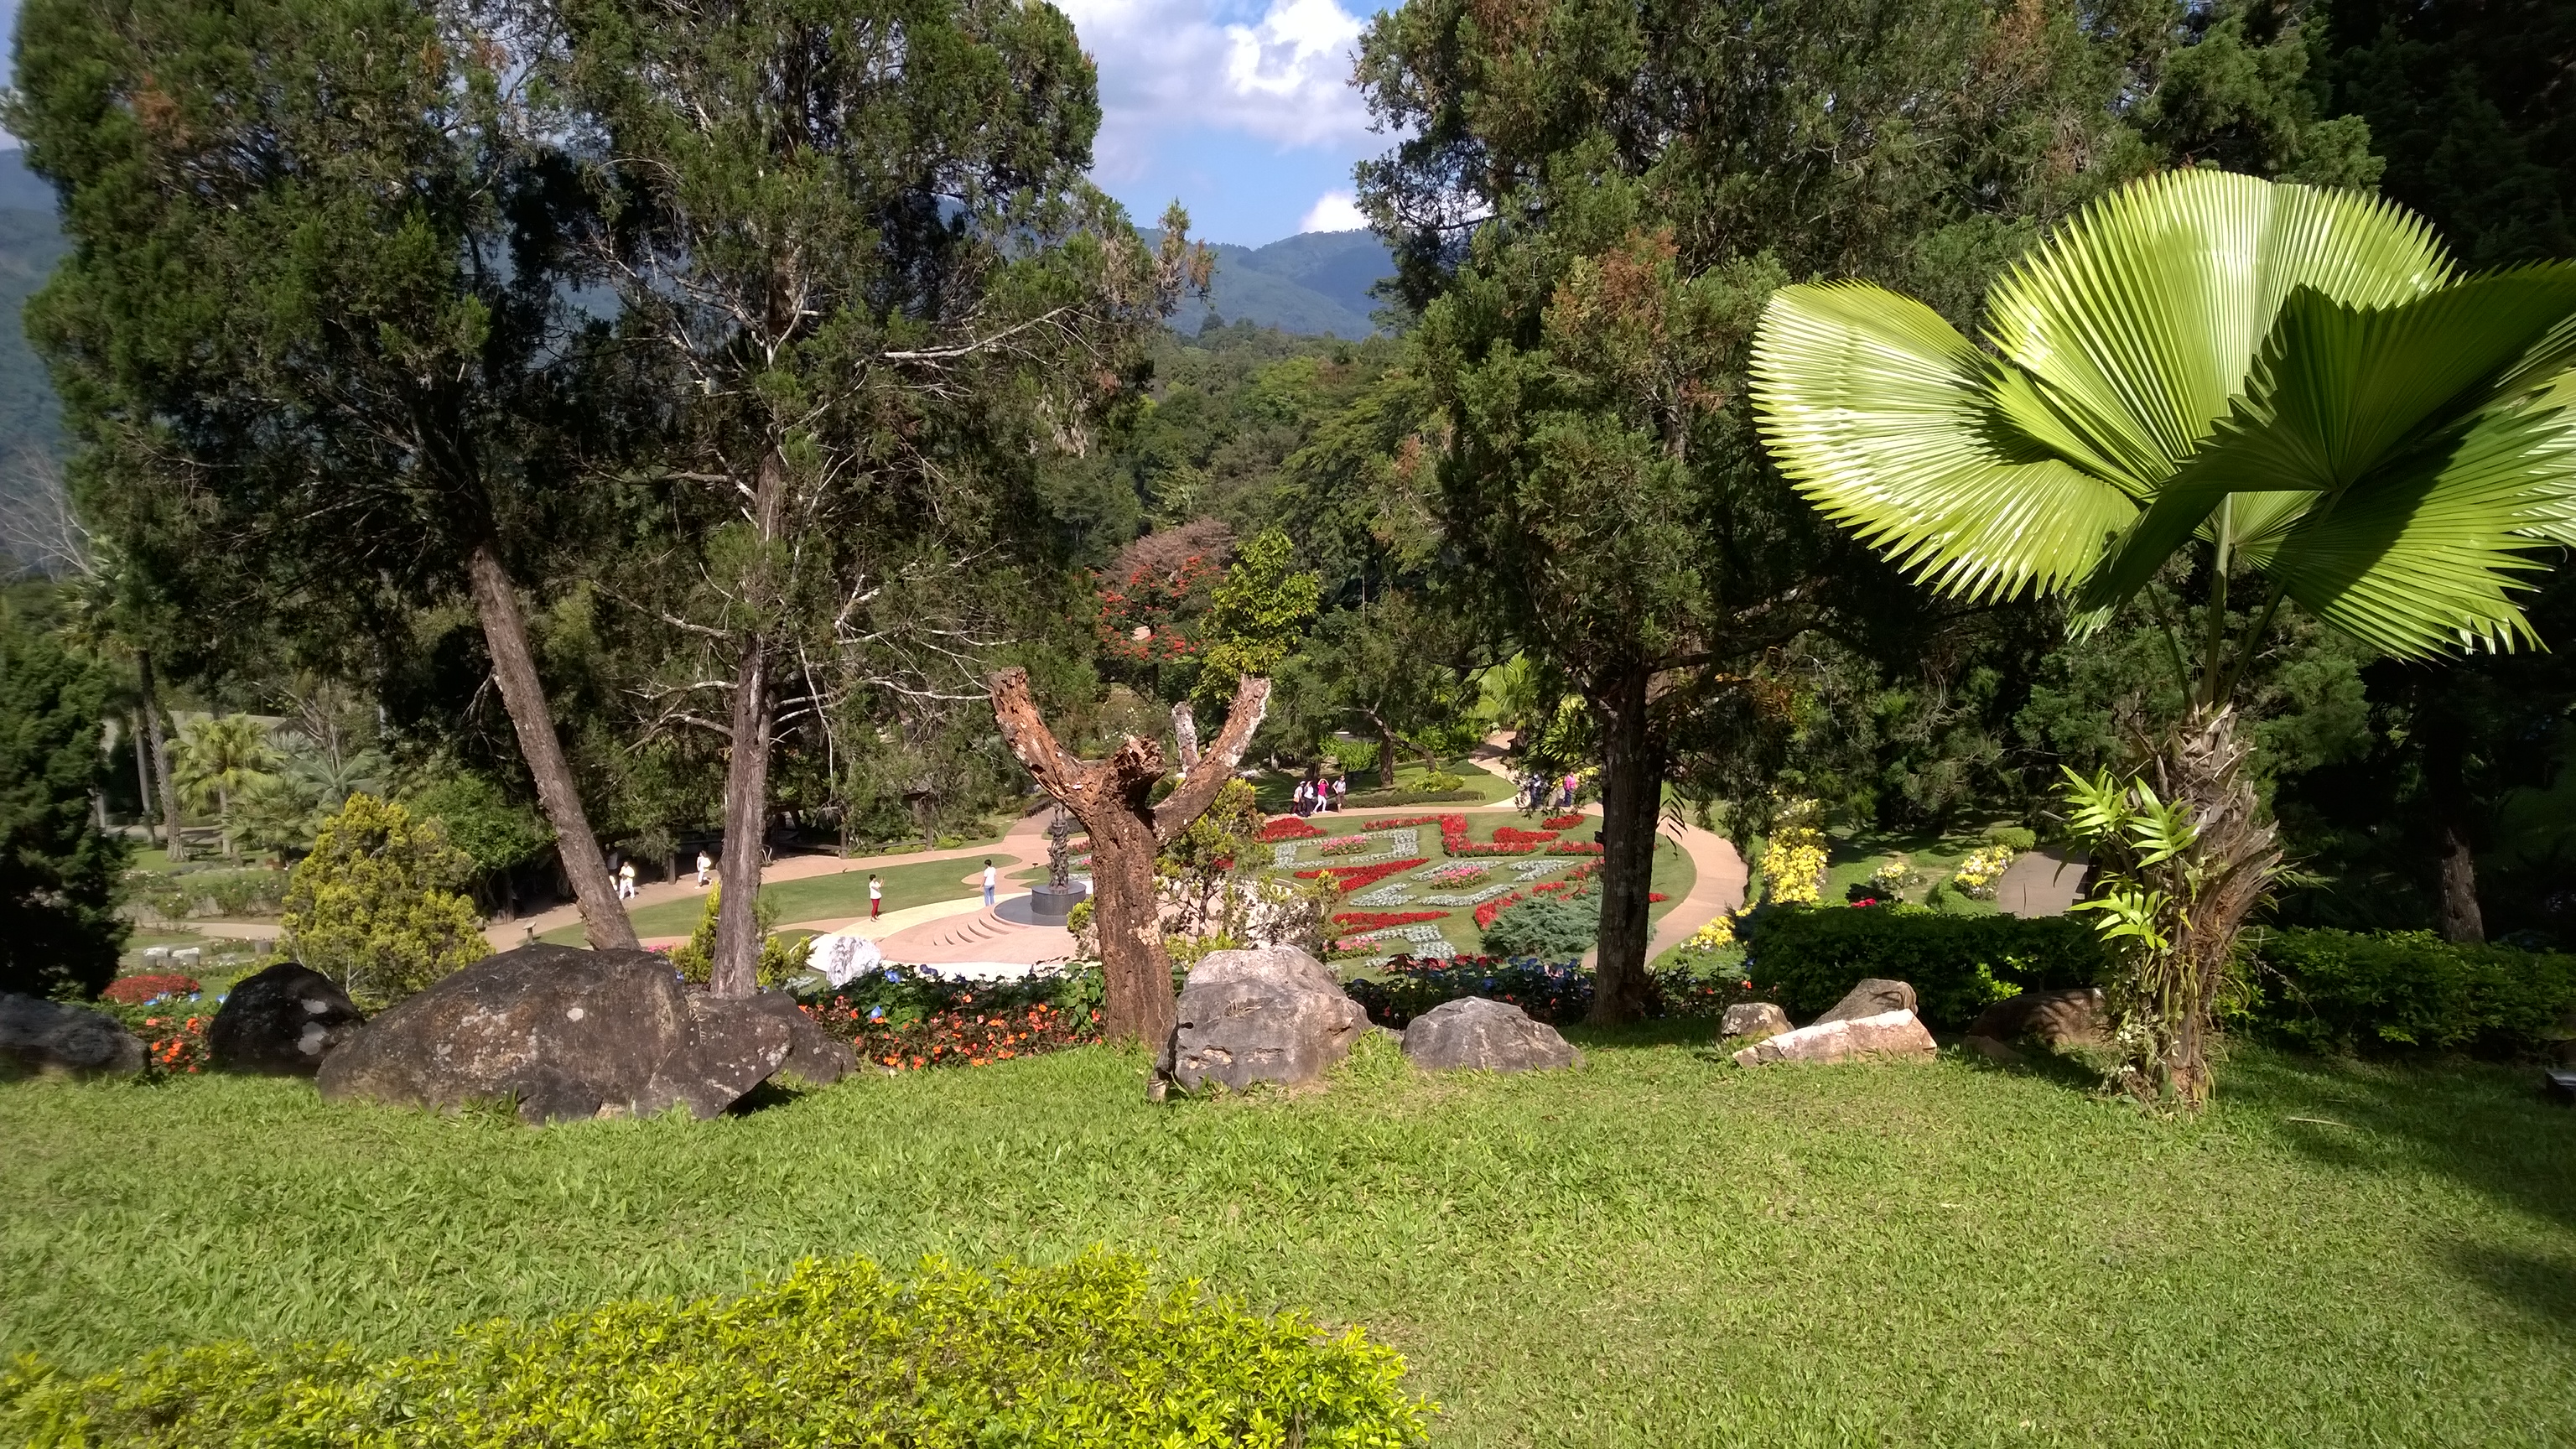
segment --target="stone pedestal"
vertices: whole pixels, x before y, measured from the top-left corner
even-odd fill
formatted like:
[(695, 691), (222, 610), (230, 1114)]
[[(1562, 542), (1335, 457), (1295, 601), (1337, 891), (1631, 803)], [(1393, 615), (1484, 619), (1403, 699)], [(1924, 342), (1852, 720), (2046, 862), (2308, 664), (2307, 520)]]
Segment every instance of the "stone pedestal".
[(1031, 890), (1029, 898), (1030, 913), (1037, 922), (1054, 925), (1062, 925), (1075, 905), (1087, 896), (1086, 888), (1078, 883), (1059, 888), (1042, 883)]

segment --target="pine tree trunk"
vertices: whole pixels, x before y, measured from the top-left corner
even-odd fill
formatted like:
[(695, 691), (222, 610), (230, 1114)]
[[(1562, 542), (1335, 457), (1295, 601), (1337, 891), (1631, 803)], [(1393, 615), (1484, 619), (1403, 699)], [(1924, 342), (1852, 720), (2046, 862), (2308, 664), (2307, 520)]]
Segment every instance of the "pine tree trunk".
[[(729, 729), (731, 743), (725, 789), (721, 895), (708, 994), (718, 997), (748, 997), (758, 992), (757, 967), (763, 938), (758, 916), (766, 826), (766, 788), (775, 710), (771, 695), (769, 637), (762, 629), (741, 631)], [(741, 588), (742, 599), (756, 611), (769, 606), (772, 580), (765, 549), (778, 538), (787, 484), (785, 457), (775, 446), (763, 455), (755, 482), (752, 513), (760, 549)]]
[(754, 632), (743, 636), (730, 723), (732, 741), (726, 778), (718, 919), (708, 991), (715, 997), (748, 997), (758, 992), (757, 967), (761, 944), (758, 907), (765, 839), (768, 744), (773, 725), (765, 638)]
[(1649, 716), (1646, 675), (1639, 673), (1618, 683), (1615, 695), (1593, 701), (1602, 718), (1604, 748), (1603, 861), (1594, 998), (1587, 1020), (1595, 1024), (1616, 1024), (1640, 1019), (1648, 1008), (1649, 895), (1660, 813), (1664, 762)]
[(505, 709), (538, 792), (540, 805), (554, 831), (559, 856), (578, 903), (588, 941), (593, 948), (636, 948), (637, 938), (610, 879), (598, 841), (591, 830), (537, 674), (515, 588), (490, 539), (476, 543), (467, 560), (472, 595)]
[(2474, 852), (2464, 823), (2455, 815), (2446, 813), (2442, 829), (2442, 851), (2439, 863), (2439, 877), (2442, 932), (2445, 939), (2455, 943), (2482, 943), (2485, 939), (2482, 911), (2476, 889)]
[(168, 859), (173, 865), (187, 860), (168, 745), (164, 734), (149, 650), (138, 651), (139, 677), (142, 708), (156, 780)]

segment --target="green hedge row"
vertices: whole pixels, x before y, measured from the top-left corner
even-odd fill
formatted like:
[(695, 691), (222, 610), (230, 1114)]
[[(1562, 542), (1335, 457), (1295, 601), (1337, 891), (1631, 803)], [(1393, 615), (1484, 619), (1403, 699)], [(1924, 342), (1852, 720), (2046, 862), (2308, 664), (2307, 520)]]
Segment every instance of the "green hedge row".
[(373, 1361), (346, 1347), (299, 1346), (279, 1353), (231, 1343), (153, 1356), (128, 1369), (78, 1380), (24, 1359), (0, 1380), (0, 1441), (63, 1449), (73, 1446), (469, 1446), (593, 1444), (635, 1449), (683, 1445), (1126, 1446), (1164, 1443), (1389, 1448), (1423, 1443), (1430, 1405), (1405, 1397), (1400, 1358), (1354, 1329), (1334, 1337), (1295, 1313), (1266, 1319), (1187, 1287), (1158, 1293), (1135, 1261), (1095, 1253), (1062, 1268), (1004, 1270), (991, 1278), (931, 1261), (918, 1281), (897, 1283), (863, 1260), (802, 1264), (785, 1279), (733, 1300), (630, 1302), (533, 1326), (499, 1322), (467, 1331), (444, 1352)]
[(2576, 1011), (2576, 955), (2485, 945), (2453, 945), (2425, 931), (2358, 934), (2329, 928), (2266, 932), (2250, 952), (2260, 999), (2252, 1010), (2259, 1030), (2298, 1045), (2329, 1054), (2391, 1053), (2410, 1049), (2457, 1050), (2490, 1056), (2529, 1056), (2551, 1051)]
[(1765, 909), (1751, 922), (1746, 941), (1746, 974), (1756, 991), (1779, 1003), (1792, 1019), (1801, 1022), (1832, 1007), (1860, 980), (1873, 977), (1907, 981), (1917, 990), (1920, 1016), (1935, 1026), (1954, 1029), (1968, 1025), (1986, 1005), (2022, 991), (2093, 984), (2103, 970), (2104, 956), (2092, 927), (2081, 919), (1946, 915), (1913, 905), (1859, 907), (1782, 905)]

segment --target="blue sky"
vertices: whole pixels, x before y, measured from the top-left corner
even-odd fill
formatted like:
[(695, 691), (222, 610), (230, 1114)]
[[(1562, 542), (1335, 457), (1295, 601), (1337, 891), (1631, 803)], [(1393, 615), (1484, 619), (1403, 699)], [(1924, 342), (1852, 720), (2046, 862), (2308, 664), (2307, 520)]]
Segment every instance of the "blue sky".
[[(1305, 230), (1347, 230), (1363, 224), (1351, 205), (1353, 163), (1383, 150), (1389, 138), (1370, 133), (1358, 93), (1347, 84), (1358, 38), (1374, 6), (1367, 0), (1056, 0), (1075, 22), (1083, 45), (1098, 63), (1105, 120), (1095, 150), (1094, 181), (1127, 206), (1137, 223), (1151, 225), (1175, 197), (1188, 209), (1198, 238), (1256, 246)], [(18, 0), (0, 0), (0, 22), (14, 39)]]
[(1189, 211), (1195, 236), (1255, 246), (1304, 230), (1343, 230), (1363, 225), (1351, 204), (1353, 163), (1383, 150), (1390, 138), (1370, 133), (1360, 96), (1348, 84), (1359, 36), (1375, 7), (1353, 8), (1328, 0), (1055, 0), (1075, 21), (1083, 46), (1098, 62), (1104, 120), (1095, 155), (1094, 180), (1149, 225), (1176, 196)]

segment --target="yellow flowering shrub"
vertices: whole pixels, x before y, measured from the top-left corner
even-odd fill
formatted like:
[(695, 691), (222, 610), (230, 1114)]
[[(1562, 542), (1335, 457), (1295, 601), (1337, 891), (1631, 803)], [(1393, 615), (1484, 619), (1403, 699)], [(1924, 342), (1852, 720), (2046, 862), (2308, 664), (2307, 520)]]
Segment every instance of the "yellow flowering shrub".
[(1814, 799), (1794, 798), (1783, 803), (1776, 816), (1761, 864), (1765, 894), (1773, 904), (1816, 903), (1820, 898), (1828, 858), (1820, 825), (1821, 807)]
[(1953, 884), (1969, 897), (1981, 900), (1994, 900), (1998, 881), (2015, 857), (2016, 853), (2000, 844), (1977, 850), (1964, 859), (1953, 874)]

